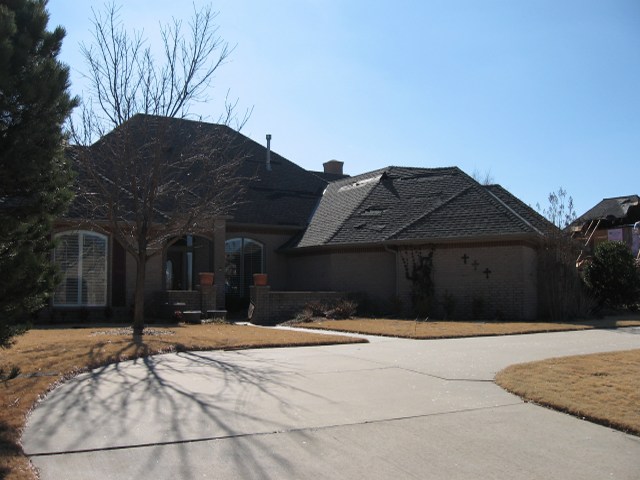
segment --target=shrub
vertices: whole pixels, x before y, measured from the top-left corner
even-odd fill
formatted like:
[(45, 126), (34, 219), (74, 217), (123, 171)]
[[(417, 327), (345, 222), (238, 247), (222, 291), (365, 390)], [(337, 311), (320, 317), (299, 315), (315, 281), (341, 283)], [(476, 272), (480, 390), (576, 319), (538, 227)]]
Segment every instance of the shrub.
[(345, 299), (341, 299), (334, 303), (329, 305), (322, 302), (316, 301), (308, 302), (301, 311), (296, 314), (294, 318), (294, 322), (299, 323), (305, 323), (310, 322), (317, 318), (341, 319), (345, 319), (349, 318), (355, 314), (358, 308), (358, 303), (354, 301)]
[(326, 313), (326, 317), (332, 319), (348, 319), (356, 313), (357, 305), (355, 302), (343, 299), (339, 301), (330, 309)]
[(295, 317), (294, 315), (293, 323), (307, 323), (312, 322), (314, 318), (310, 310), (306, 309), (304, 309), (300, 312), (296, 313)]
[(327, 305), (325, 303), (318, 301), (312, 301), (305, 304), (304, 310), (308, 310), (312, 317), (324, 317), (328, 309)]
[(635, 266), (635, 261), (628, 247), (623, 242), (611, 242), (607, 241), (600, 244), (596, 247), (593, 258), (587, 265), (584, 271), (585, 282), (601, 306), (615, 307), (634, 304), (638, 297), (638, 290), (640, 286), (640, 278)]
[(11, 380), (18, 377), (20, 375), (21, 371), (20, 367), (16, 366), (12, 366), (10, 370), (7, 373), (3, 367), (0, 367), (0, 380), (4, 381)]

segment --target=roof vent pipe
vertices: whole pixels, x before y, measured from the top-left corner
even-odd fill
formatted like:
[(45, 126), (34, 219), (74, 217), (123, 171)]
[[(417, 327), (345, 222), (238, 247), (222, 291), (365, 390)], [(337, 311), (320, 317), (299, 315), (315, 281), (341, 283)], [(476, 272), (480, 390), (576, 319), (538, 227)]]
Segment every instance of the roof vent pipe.
[(267, 171), (271, 171), (271, 147), (270, 149), (271, 134), (267, 134), (266, 137), (267, 142), (266, 163), (266, 167)]

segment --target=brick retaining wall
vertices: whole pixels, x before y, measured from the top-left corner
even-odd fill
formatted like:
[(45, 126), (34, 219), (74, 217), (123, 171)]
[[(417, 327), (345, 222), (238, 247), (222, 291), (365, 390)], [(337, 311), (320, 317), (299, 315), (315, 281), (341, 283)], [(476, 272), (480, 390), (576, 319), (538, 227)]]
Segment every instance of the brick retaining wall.
[(176, 310), (185, 311), (199, 311), (216, 310), (216, 285), (210, 286), (201, 286), (199, 290), (188, 291), (184, 290), (170, 290), (161, 292), (161, 302), (164, 308), (163, 316), (171, 316)]
[(345, 298), (345, 293), (341, 292), (317, 291), (271, 291), (271, 287), (267, 286), (250, 286), (250, 292), (251, 304), (249, 308), (249, 318), (252, 323), (262, 325), (274, 325), (294, 318), (295, 314), (303, 310), (304, 306), (310, 302), (314, 302), (333, 303)]

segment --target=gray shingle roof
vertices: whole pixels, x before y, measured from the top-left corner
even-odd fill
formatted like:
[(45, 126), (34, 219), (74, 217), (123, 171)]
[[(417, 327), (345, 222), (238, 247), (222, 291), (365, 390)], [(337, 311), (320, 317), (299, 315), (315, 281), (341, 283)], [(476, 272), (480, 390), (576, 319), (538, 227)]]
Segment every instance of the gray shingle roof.
[(345, 174), (332, 173), (321, 171), (309, 171), (319, 177), (328, 182), (331, 182), (349, 177), (349, 175)]
[[(324, 179), (302, 168), (273, 151), (270, 156), (271, 170), (266, 168), (266, 148), (227, 126), (177, 118), (167, 119), (147, 115), (137, 114), (117, 129), (128, 129), (133, 135), (135, 146), (142, 145), (149, 140), (146, 136), (153, 135), (154, 122), (162, 120), (163, 127), (162, 136), (171, 135), (172, 143), (167, 155), (179, 155), (181, 151), (195, 145), (218, 139), (222, 145), (219, 149), (219, 155), (240, 160), (236, 175), (244, 179), (249, 179), (246, 190), (233, 210), (228, 213), (233, 217), (232, 222), (266, 225), (306, 226), (327, 183)], [(109, 143), (115, 135), (112, 131), (88, 149), (108, 149)], [(70, 212), (70, 216), (78, 216), (83, 209), (77, 200)], [(183, 179), (184, 183), (188, 183), (188, 174)], [(79, 147), (69, 147), (71, 152)]]
[(370, 243), (399, 240), (412, 240), (459, 239), (488, 236), (522, 234), (539, 234), (551, 225), (546, 220), (500, 186), (482, 186), (456, 167), (444, 168), (412, 168), (389, 167), (329, 184), (307, 230), (298, 243), (298, 247), (346, 244)]
[(499, 185), (490, 185), (485, 186), (491, 193), (495, 195), (511, 209), (538, 230), (544, 232), (549, 231), (549, 229), (555, 230), (556, 228), (551, 222), (533, 208), (523, 202), (501, 186)]
[(356, 210), (377, 184), (384, 170), (380, 170), (354, 177), (336, 181), (329, 184), (323, 196), (299, 245), (300, 247), (330, 243), (337, 232), (353, 215)]
[(266, 169), (266, 148), (244, 136), (240, 135), (236, 144), (245, 156), (239, 174), (246, 177), (252, 177), (242, 202), (233, 213), (233, 222), (274, 225), (306, 226), (327, 184), (325, 180), (295, 164), (271, 150), (271, 170)]

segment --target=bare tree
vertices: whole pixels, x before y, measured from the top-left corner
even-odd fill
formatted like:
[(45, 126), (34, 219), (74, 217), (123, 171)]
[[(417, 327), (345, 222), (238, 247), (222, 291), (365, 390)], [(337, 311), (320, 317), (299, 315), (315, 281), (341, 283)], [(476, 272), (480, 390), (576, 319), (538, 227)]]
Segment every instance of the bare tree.
[[(101, 136), (120, 125), (136, 114), (141, 113), (170, 117), (186, 117), (194, 103), (209, 101), (208, 92), (215, 73), (227, 60), (233, 49), (218, 36), (218, 26), (214, 23), (218, 13), (212, 11), (210, 5), (195, 11), (189, 23), (188, 32), (184, 33), (183, 22), (174, 18), (170, 23), (160, 25), (160, 34), (162, 41), (162, 61), (157, 60), (148, 42), (139, 31), (128, 32), (120, 19), (119, 8), (112, 3), (105, 6), (104, 12), (93, 10), (93, 44), (81, 44), (81, 51), (89, 70), (85, 74), (90, 86), (88, 100), (84, 102), (85, 113), (83, 121), (91, 121), (82, 133)], [(225, 110), (217, 122), (227, 124), (235, 119), (235, 105), (227, 102)], [(240, 124), (247, 120), (245, 115)]]
[(536, 205), (537, 209), (552, 223), (558, 228), (563, 229), (569, 226), (577, 217), (574, 207), (572, 197), (567, 195), (567, 191), (560, 186), (557, 192), (551, 192), (548, 196), (548, 205), (542, 209), (539, 204)]
[(576, 267), (576, 260), (579, 256), (581, 251), (580, 244), (574, 240), (566, 229), (576, 218), (572, 197), (567, 194), (566, 190), (561, 187), (555, 192), (551, 192), (548, 196), (548, 205), (542, 209), (538, 203), (537, 208), (556, 228), (549, 229), (545, 234), (538, 257), (539, 267), (539, 284), (541, 303), (541, 314), (554, 320), (564, 320), (586, 316), (590, 313), (594, 306), (593, 300), (589, 297), (579, 271)]
[(495, 180), (492, 174), (490, 169), (482, 173), (476, 168), (471, 175), (474, 180), (483, 185), (491, 185), (495, 183)]
[(195, 10), (187, 33), (178, 19), (161, 27), (163, 50), (162, 61), (156, 61), (147, 42), (140, 33), (129, 34), (120, 20), (117, 8), (111, 3), (102, 13), (93, 11), (94, 44), (81, 47), (88, 67), (87, 77), (91, 83), (90, 94), (84, 101), (82, 120), (72, 126), (73, 137), (78, 145), (73, 149), (79, 173), (78, 178), (80, 217), (89, 219), (94, 228), (101, 228), (110, 233), (135, 260), (137, 269), (134, 300), (134, 332), (140, 334), (144, 327), (144, 288), (147, 260), (161, 252), (167, 243), (184, 235), (212, 231), (215, 217), (228, 213), (242, 189), (242, 179), (237, 172), (242, 154), (237, 133), (227, 125), (233, 121), (238, 131), (248, 117), (248, 113), (239, 120), (235, 113), (235, 104), (226, 103), (218, 125), (183, 120), (193, 103), (205, 100), (214, 74), (229, 56), (231, 49), (218, 37), (214, 14), (209, 6)]

